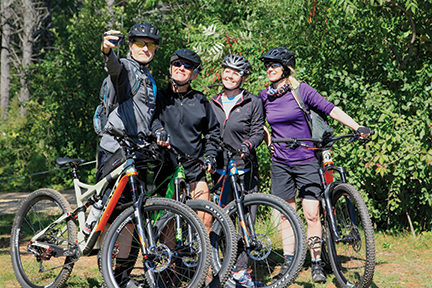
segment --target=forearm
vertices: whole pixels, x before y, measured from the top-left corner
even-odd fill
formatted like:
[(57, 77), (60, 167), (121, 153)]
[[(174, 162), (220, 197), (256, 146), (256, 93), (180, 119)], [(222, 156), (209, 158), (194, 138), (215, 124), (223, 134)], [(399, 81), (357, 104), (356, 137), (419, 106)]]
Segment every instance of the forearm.
[(338, 107), (334, 107), (332, 111), (329, 113), (330, 117), (347, 126), (351, 128), (356, 131), (360, 125), (348, 115), (339, 108)]
[(269, 131), (266, 125), (263, 125), (264, 133), (264, 140), (267, 146), (270, 144), (271, 144), (271, 136)]
[(107, 55), (103, 54), (104, 61), (106, 69), (109, 75), (111, 75), (112, 78), (116, 78), (119, 77), (120, 73), (122, 72), (123, 66), (122, 64), (115, 53), (110, 53)]

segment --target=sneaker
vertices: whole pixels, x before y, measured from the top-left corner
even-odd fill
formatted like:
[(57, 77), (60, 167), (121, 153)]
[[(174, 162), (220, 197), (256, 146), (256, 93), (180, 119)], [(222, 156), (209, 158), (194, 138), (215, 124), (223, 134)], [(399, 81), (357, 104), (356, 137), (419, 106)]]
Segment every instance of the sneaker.
[(279, 272), (280, 273), (273, 277), (272, 278), (273, 281), (277, 281), (281, 279), (288, 271), (290, 267), (294, 257), (294, 255), (284, 255), (285, 261)]
[(325, 283), (326, 281), (326, 277), (323, 271), (323, 265), (324, 263), (320, 260), (316, 261), (312, 260), (312, 264), (311, 268), (312, 272), (312, 280), (316, 283)]
[(250, 269), (246, 269), (244, 270), (234, 271), (231, 273), (234, 280), (239, 284), (250, 287), (263, 287), (264, 285), (264, 283), (257, 281), (255, 281), (251, 275), (251, 271)]

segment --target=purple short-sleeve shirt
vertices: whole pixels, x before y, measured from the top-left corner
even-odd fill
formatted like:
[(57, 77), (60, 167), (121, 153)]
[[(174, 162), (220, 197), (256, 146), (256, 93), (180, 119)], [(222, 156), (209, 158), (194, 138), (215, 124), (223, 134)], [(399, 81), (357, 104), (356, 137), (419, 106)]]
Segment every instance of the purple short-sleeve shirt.
[[(262, 100), (266, 118), (272, 129), (272, 138), (310, 138), (311, 136), (308, 126), (303, 113), (295, 99), (291, 91), (290, 91), (279, 97), (272, 97), (267, 95), (267, 88), (260, 92), (259, 96)], [(285, 143), (274, 143), (275, 152), (272, 160), (290, 165), (305, 163), (316, 160), (313, 150), (298, 148), (294, 150), (287, 148)], [(313, 109), (326, 113), (328, 116), (335, 106), (309, 85), (305, 83), (301, 83), (300, 88), (300, 93), (307, 110)], [(314, 144), (308, 143), (312, 146)]]

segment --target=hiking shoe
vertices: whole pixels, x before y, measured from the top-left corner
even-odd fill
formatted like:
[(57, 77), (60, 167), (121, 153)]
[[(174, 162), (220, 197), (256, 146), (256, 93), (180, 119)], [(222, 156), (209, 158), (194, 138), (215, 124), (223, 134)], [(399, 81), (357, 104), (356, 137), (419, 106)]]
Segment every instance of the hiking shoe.
[(320, 260), (316, 261), (312, 260), (312, 264), (311, 268), (312, 272), (312, 280), (316, 283), (325, 283), (326, 281), (326, 277), (323, 271), (323, 269), (324, 263)]
[(273, 281), (277, 281), (281, 279), (288, 271), (290, 267), (294, 257), (294, 255), (284, 255), (285, 261), (279, 272), (280, 273), (273, 277), (272, 278)]
[(239, 284), (244, 285), (242, 286), (257, 287), (263, 287), (264, 285), (264, 283), (257, 281), (255, 281), (251, 275), (251, 271), (250, 269), (246, 269), (244, 270), (234, 271), (231, 273), (234, 280)]

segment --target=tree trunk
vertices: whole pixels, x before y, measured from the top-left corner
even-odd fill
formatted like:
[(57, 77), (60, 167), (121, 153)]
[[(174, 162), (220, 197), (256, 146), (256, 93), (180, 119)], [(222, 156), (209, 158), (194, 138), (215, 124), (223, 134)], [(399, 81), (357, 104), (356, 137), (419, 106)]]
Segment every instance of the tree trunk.
[(1, 55), (1, 77), (0, 81), (1, 107), (1, 117), (6, 120), (8, 119), (8, 115), (10, 102), (10, 44), (10, 38), (12, 33), (11, 22), (11, 9), (12, 0), (1, 0), (1, 22), (2, 32)]
[(24, 18), (22, 38), (22, 67), (21, 76), (20, 113), (23, 116), (25, 116), (27, 112), (25, 105), (30, 100), (29, 81), (27, 80), (28, 68), (32, 64), (33, 44), (33, 34), (34, 28), (36, 24), (36, 10), (34, 5), (31, 0), (23, 0), (23, 14)]
[(108, 28), (111, 29), (113, 28), (115, 22), (115, 18), (113, 6), (115, 5), (115, 0), (106, 0), (108, 13), (108, 17), (110, 17), (110, 19), (108, 23)]

